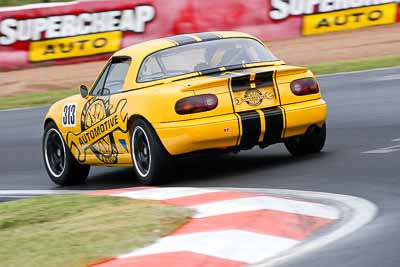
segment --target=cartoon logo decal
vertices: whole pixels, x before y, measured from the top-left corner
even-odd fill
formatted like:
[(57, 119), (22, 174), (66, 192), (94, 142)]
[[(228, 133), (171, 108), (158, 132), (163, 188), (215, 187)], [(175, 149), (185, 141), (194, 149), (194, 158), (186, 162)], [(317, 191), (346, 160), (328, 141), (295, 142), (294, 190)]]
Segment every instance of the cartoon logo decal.
[(76, 103), (65, 103), (64, 106), (62, 116), (62, 126), (65, 127), (72, 127), (76, 126)]
[(80, 162), (84, 162), (86, 159), (86, 151), (90, 148), (99, 160), (107, 164), (113, 164), (117, 163), (118, 157), (118, 152), (113, 133), (118, 130), (123, 132), (127, 132), (127, 114), (125, 110), (127, 99), (122, 99), (120, 100), (113, 111), (111, 113), (110, 108), (109, 97), (103, 97), (99, 98), (94, 98), (87, 102), (82, 110), (81, 119), (81, 128), (82, 132), (78, 134), (68, 133), (67, 137), (67, 141), (71, 150), (77, 157)]
[(275, 95), (274, 94), (271, 90), (268, 90), (264, 93), (257, 89), (250, 89), (245, 91), (244, 96), (240, 98), (235, 98), (235, 101), (236, 105), (240, 105), (244, 102), (251, 106), (257, 106), (261, 105), (264, 99), (270, 99), (268, 100), (274, 99)]

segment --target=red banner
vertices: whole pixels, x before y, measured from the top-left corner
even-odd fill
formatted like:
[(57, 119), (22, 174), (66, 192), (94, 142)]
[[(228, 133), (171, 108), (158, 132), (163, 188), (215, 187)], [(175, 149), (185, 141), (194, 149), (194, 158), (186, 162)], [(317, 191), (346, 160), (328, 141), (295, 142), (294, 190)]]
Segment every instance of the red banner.
[(357, 10), (357, 14), (366, 7), (359, 1), (352, 6), (343, 5), (343, 0), (332, 1), (330, 6), (324, 1), (270, 0), (234, 0), (226, 1), (204, 0), (122, 0), (116, 1), (95, 0), (64, 3), (39, 4), (10, 8), (0, 8), (0, 69), (4, 70), (52, 64), (67, 64), (75, 62), (98, 60), (108, 57), (111, 53), (129, 45), (151, 39), (183, 33), (218, 30), (230, 30), (248, 32), (266, 41), (297, 36), (304, 34), (316, 34), (345, 29), (347, 25), (332, 25), (339, 21), (347, 20), (348, 29), (366, 26), (379, 25), (379, 19), (384, 24), (400, 21), (400, 6), (398, 14), (394, 3), (390, 4), (383, 0), (374, 2), (383, 5), (369, 5), (370, 10), (366, 10), (363, 18), (342, 12), (351, 9)]
[(397, 18), (397, 22), (400, 23), (400, 0), (396, 1), (399, 3), (398, 6)]

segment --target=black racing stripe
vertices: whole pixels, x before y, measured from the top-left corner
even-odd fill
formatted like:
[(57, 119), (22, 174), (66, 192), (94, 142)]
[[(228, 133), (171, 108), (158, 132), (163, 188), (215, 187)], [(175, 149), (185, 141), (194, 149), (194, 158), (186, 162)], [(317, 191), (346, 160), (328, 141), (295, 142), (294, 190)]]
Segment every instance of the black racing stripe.
[(175, 43), (178, 45), (183, 45), (188, 44), (195, 43), (197, 42), (195, 38), (191, 36), (186, 34), (181, 34), (183, 35), (179, 35), (168, 37), (166, 39)]
[(272, 86), (273, 84), (273, 71), (267, 71), (269, 72), (264, 72), (256, 73), (255, 78), (256, 87), (258, 88), (263, 87)]
[(241, 120), (242, 128), (242, 135), (240, 143), (240, 147), (245, 148), (250, 148), (258, 144), (259, 136), (260, 138), (261, 127), (260, 114), (256, 111), (245, 111), (247, 112), (242, 112), (238, 113), (239, 116)]
[(222, 38), (218, 35), (214, 33), (210, 32), (205, 32), (201, 33), (198, 33), (192, 34), (199, 38), (203, 41), (207, 41), (220, 39)]
[(281, 140), (281, 136), (284, 129), (284, 121), (282, 110), (278, 108), (274, 108), (270, 109), (262, 110), (264, 114), (265, 120), (265, 126), (266, 128), (263, 141), (263, 145), (267, 145), (276, 143), (280, 141)]
[(245, 90), (250, 88), (250, 74), (246, 74), (248, 75), (243, 75), (235, 77), (232, 77), (230, 80), (230, 86), (232, 91), (235, 92)]
[[(250, 89), (251, 87), (251, 82), (250, 78), (251, 74), (244, 74), (244, 75), (233, 77), (231, 78), (230, 83), (233, 92), (235, 92)], [(272, 71), (267, 71), (269, 72), (265, 72), (255, 73), (255, 80), (254, 80), (256, 88), (260, 88), (269, 86), (273, 86), (273, 76), (274, 72)], [(237, 66), (232, 66), (231, 68), (227, 68), (226, 67), (227, 71), (234, 69), (236, 69), (241, 65), (235, 65)]]

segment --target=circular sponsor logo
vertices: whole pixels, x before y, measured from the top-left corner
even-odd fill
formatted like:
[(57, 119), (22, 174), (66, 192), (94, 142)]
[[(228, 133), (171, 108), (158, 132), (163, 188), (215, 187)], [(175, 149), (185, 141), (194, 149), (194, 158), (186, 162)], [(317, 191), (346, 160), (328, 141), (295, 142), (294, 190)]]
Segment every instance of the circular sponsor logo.
[(264, 99), (273, 99), (274, 97), (274, 93), (269, 90), (263, 94), (260, 90), (256, 89), (248, 89), (250, 90), (246, 90), (243, 97), (241, 98), (236, 98), (235, 101), (238, 106), (244, 102), (251, 106), (258, 106), (262, 103)]

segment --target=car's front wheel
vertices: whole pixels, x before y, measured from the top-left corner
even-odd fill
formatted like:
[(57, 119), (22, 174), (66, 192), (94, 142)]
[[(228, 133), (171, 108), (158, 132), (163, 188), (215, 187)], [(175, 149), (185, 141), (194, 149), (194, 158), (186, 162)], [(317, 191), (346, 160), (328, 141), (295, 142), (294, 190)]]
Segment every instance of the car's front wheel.
[(131, 128), (131, 155), (134, 166), (134, 171), (139, 181), (145, 185), (154, 185), (159, 184), (164, 181), (168, 174), (168, 170), (170, 163), (170, 156), (164, 148), (155, 132), (147, 122), (140, 118), (135, 120)]
[(66, 145), (62, 136), (55, 124), (50, 121), (45, 128), (43, 138), (42, 147), (44, 162), (47, 173), (53, 182), (59, 185), (71, 185), (83, 183), (87, 177), (90, 169), (90, 165), (82, 165), (77, 162)]
[(325, 144), (326, 138), (326, 123), (321, 127), (315, 127), (317, 126), (311, 128), (302, 136), (287, 140), (284, 143), (288, 151), (294, 156), (299, 156), (307, 154), (316, 153), (320, 152), (323, 148)]

